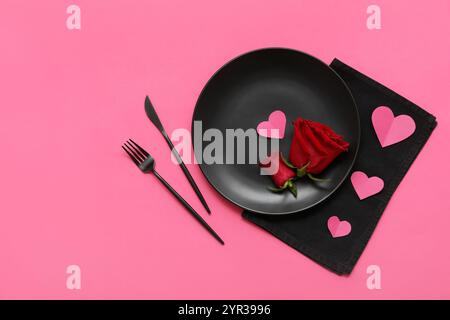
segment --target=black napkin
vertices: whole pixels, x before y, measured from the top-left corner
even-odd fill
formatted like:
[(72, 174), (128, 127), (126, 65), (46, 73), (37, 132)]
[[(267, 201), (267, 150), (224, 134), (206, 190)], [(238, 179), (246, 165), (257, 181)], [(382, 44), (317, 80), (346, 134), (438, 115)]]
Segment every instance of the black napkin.
[[(348, 66), (336, 58), (330, 65), (347, 84), (351, 91), (359, 109), (361, 124), (361, 141), (358, 156), (352, 171), (363, 171), (369, 176), (378, 176), (384, 180), (384, 187), (381, 192), (363, 200), (359, 199), (352, 185), (349, 177), (334, 194), (325, 201), (302, 213), (278, 216), (263, 215), (244, 211), (243, 217), (263, 228), (290, 246), (338, 274), (349, 274), (362, 253), (391, 197), (402, 179), (437, 125), (435, 117), (411, 102), (375, 81)], [(398, 143), (382, 148), (373, 127), (371, 118), (373, 110), (380, 106), (387, 106), (393, 111), (394, 115), (406, 114), (414, 119), (416, 126), (415, 132), (409, 137)], [(345, 236), (333, 238), (327, 226), (327, 221), (332, 216), (337, 216), (341, 221), (345, 220), (351, 224), (351, 232)]]

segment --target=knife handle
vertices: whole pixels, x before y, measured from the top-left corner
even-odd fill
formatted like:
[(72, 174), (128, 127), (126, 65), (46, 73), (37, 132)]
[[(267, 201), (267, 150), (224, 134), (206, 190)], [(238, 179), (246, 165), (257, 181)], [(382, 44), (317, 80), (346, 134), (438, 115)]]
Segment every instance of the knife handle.
[(204, 227), (205, 227), (210, 234), (224, 246), (224, 242), (220, 237), (207, 223), (189, 204), (180, 194), (178, 194), (176, 190), (166, 181), (159, 175), (157, 171), (153, 171), (154, 174), (163, 184), (180, 202), (202, 225)]
[(172, 152), (183, 171), (191, 186), (194, 190), (199, 199), (204, 207), (208, 213), (208, 214), (212, 214), (209, 207), (201, 192), (193, 178), (188, 170), (181, 157), (167, 134), (164, 129), (162, 133), (164, 137)]

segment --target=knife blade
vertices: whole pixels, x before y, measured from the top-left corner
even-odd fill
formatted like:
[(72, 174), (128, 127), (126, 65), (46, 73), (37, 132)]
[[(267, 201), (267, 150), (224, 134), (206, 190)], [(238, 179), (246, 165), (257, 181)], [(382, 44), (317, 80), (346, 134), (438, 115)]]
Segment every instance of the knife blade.
[(161, 133), (165, 132), (165, 130), (149, 98), (149, 96), (146, 96), (145, 101), (145, 110), (148, 117), (151, 121), (157, 128)]
[(191, 186), (194, 190), (198, 197), (208, 213), (211, 214), (211, 211), (197, 185), (194, 180), (183, 161), (180, 155), (174, 146), (168, 135), (165, 130), (156, 112), (156, 111), (149, 98), (149, 96), (146, 96), (145, 101), (145, 110), (147, 115), (150, 120), (163, 136), (165, 140), (183, 171)]

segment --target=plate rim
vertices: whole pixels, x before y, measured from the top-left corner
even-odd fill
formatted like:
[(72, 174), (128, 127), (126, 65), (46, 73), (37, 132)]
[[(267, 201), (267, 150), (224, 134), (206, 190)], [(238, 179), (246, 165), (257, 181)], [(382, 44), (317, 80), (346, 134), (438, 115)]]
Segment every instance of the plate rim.
[[(223, 193), (220, 189), (216, 187), (205, 172), (201, 164), (198, 164), (203, 175), (216, 192), (217, 192), (225, 199), (242, 209), (254, 213), (266, 215), (288, 215), (305, 211), (321, 203), (327, 199), (339, 189), (346, 179), (352, 170), (359, 152), (361, 133), (361, 123), (359, 111), (352, 93), (347, 84), (337, 72), (327, 64), (321, 60), (307, 53), (300, 50), (284, 47), (263, 47), (258, 49), (252, 50), (238, 55), (226, 62), (210, 76), (208, 80), (204, 85), (196, 100), (194, 109), (192, 114), (191, 125), (191, 139), (193, 142), (194, 134), (194, 117), (198, 109), (198, 104), (201, 97), (203, 96), (204, 92), (213, 79), (226, 67), (242, 57), (259, 52), (264, 51), (280, 50), (289, 51), (298, 54), (302, 54), (320, 63), (333, 73), (344, 86), (351, 98), (353, 107), (355, 109), (358, 122), (357, 143), (354, 157), (351, 162), (350, 166), (341, 180), (326, 196), (316, 202), (311, 204), (308, 206), (298, 210), (285, 211), (273, 213), (261, 210), (255, 210), (238, 203)], [(194, 157), (196, 157), (195, 149), (193, 144), (194, 153)]]

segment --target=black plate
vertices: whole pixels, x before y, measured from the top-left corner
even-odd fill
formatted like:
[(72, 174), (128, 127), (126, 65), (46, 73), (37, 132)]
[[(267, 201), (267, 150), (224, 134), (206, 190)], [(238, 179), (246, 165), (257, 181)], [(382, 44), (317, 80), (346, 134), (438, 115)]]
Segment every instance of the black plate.
[[(267, 214), (287, 214), (302, 211), (315, 205), (327, 198), (338, 188), (350, 172), (357, 154), (360, 138), (360, 124), (358, 112), (352, 96), (346, 84), (328, 65), (309, 55), (295, 50), (278, 48), (269, 48), (254, 51), (240, 56), (229, 62), (214, 74), (199, 96), (193, 116), (192, 132), (194, 141), (194, 121), (201, 121), (203, 131), (215, 127), (225, 134), (225, 129), (243, 129), (256, 128), (258, 123), (267, 119), (270, 113), (277, 109), (285, 112), (287, 119), (285, 138), (280, 141), (280, 149), (287, 157), (293, 130), (292, 121), (299, 116), (324, 123), (343, 136), (350, 144), (349, 152), (342, 154), (322, 173), (321, 177), (330, 179), (329, 182), (314, 183), (305, 178), (297, 182), (299, 193), (297, 199), (288, 191), (281, 194), (273, 193), (266, 188), (272, 185), (270, 177), (261, 175), (257, 164), (210, 164), (200, 163), (200, 168), (213, 187), (228, 200), (245, 209), (255, 212)], [(203, 142), (196, 149), (196, 156), (211, 142)], [(225, 157), (226, 147), (223, 151)]]

